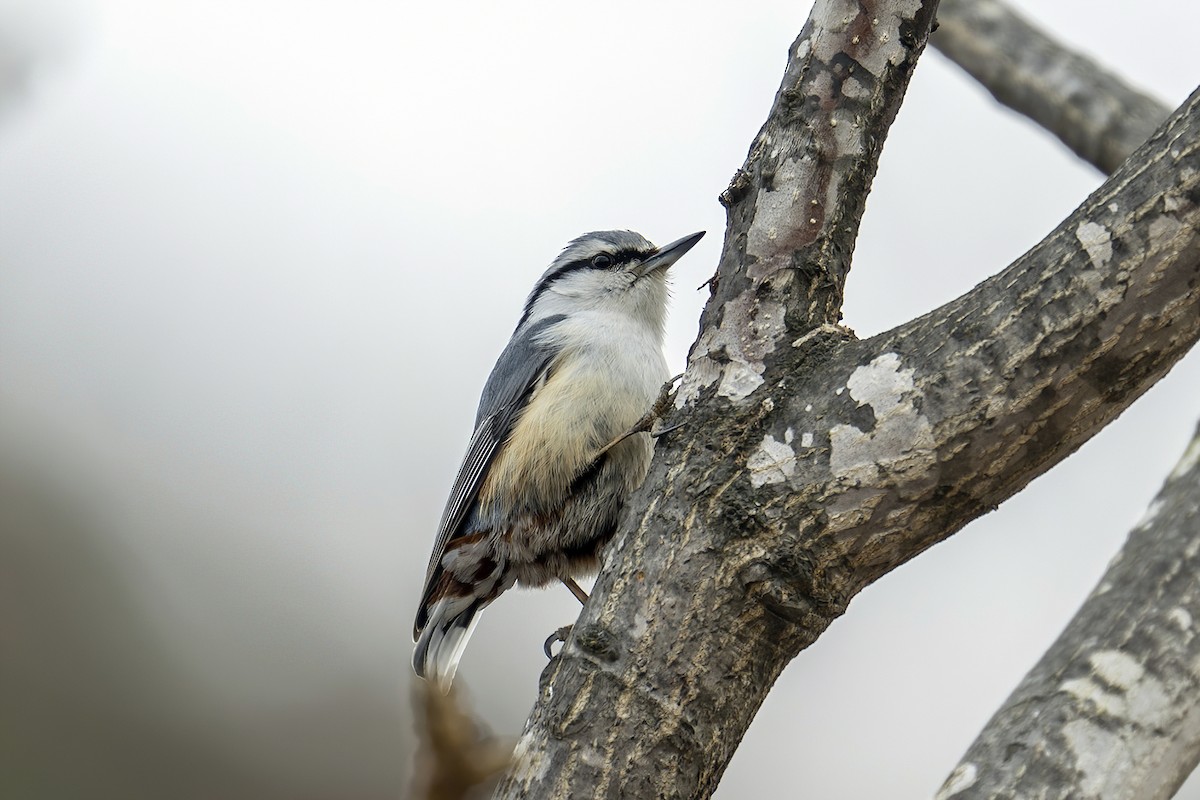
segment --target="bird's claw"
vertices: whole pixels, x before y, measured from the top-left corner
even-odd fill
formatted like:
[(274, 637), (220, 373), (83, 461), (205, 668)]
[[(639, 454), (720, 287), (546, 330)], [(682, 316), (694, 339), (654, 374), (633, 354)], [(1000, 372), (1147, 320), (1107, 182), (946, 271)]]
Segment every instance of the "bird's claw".
[(566, 625), (556, 630), (545, 640), (543, 648), (545, 654), (548, 659), (556, 658), (551, 649), (556, 642), (565, 643), (573, 627), (572, 625)]
[(672, 378), (664, 384), (656, 401), (645, 419), (646, 429), (652, 438), (658, 438), (684, 426), (687, 421), (682, 421), (675, 424), (654, 430), (653, 423), (662, 419), (669, 409), (672, 395), (675, 384), (685, 376), (681, 373)]
[(669, 408), (674, 384), (683, 377), (682, 373), (673, 377), (664, 384), (657, 399), (649, 411), (628, 430), (618, 436), (600, 449), (593, 460), (598, 459), (615, 446), (629, 437), (638, 433), (647, 432), (652, 438), (656, 438), (679, 428), (684, 424), (680, 423), (660, 430), (656, 432), (652, 430), (654, 423), (664, 415)]
[(657, 438), (684, 427), (688, 422), (684, 420), (672, 425), (656, 430), (649, 431), (652, 438)]

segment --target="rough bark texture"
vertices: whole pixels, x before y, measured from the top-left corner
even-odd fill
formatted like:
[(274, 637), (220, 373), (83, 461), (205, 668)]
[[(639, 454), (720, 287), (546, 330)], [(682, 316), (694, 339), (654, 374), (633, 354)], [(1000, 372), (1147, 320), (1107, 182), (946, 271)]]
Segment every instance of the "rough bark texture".
[(1169, 113), (1169, 108), (1101, 68), (1097, 63), (1066, 48), (1035, 28), (998, 0), (942, 0), (938, 14), (939, 27), (930, 43), (981, 83), (1001, 103), (1028, 117), (1055, 135), (1075, 153), (1107, 174), (1115, 170), (1129, 153), (1147, 139)]
[(1075, 618), (988, 724), (938, 794), (938, 800), (976, 800), (1014, 797), (1161, 800), (1170, 799), (1200, 759), (1200, 616), (1200, 429), (1122, 550)]
[[(883, 143), (931, 27), (937, 0), (818, 0), (793, 48), (774, 105), (743, 166), (721, 198), (730, 213), (724, 251), (680, 398), (703, 390), (713, 401), (696, 405), (681, 436), (659, 446), (667, 452), (630, 506), (647, 512), (639, 521), (627, 514), (610, 552), (614, 554), (562, 653), (515, 753), (516, 764), (497, 791), (496, 797), (705, 797), (710, 795), (772, 682), (807, 637), (760, 602), (760, 558), (739, 553), (716, 569), (725, 545), (742, 540), (756, 552), (775, 543), (752, 523), (759, 510), (745, 488), (745, 455), (765, 412), (747, 399), (769, 373), (786, 380), (796, 358), (816, 362), (833, 340), (819, 336), (812, 347), (790, 348), (792, 339), (840, 317), (842, 291), (862, 211)], [(842, 609), (822, 609), (817, 630)], [(669, 498), (660, 510), (650, 497)], [(773, 505), (786, 494), (775, 487)]]
[(1074, 450), (1157, 380), (1200, 337), (1200, 100), (1193, 96), (1131, 161), (1032, 252), (967, 295), (893, 331), (861, 342), (835, 324), (857, 225), (882, 141), (929, 28), (933, 4), (818, 2), (792, 53), (782, 88), (746, 163), (722, 198), (730, 210), (726, 246), (699, 337), (668, 424), (687, 423), (661, 440), (646, 484), (633, 499), (597, 584), (561, 654), (545, 672), (540, 698), (497, 797), (705, 797), (710, 795), (743, 734), (782, 667), (822, 632), (864, 586), (992, 508)]
[[(1059, 638), (990, 721), (938, 793), (939, 800), (975, 798), (1042, 797), (1171, 798), (1200, 758), (1200, 648), (1192, 623), (1200, 604), (1200, 431), (1184, 458), (1097, 588)], [(938, 16), (949, 23), (934, 39), (951, 57), (992, 86), (997, 95), (1019, 96), (1023, 88), (1056, 83), (1038, 72), (1047, 61), (1078, 69), (1082, 60), (1068, 53), (1050, 55), (1053, 44), (992, 0), (946, 0)], [(1117, 80), (1103, 74), (1097, 82), (1075, 76), (1075, 90), (1090, 93), (1116, 92), (1076, 103), (1075, 110), (1121, 108), (1149, 115), (1151, 101), (1127, 90)], [(1139, 142), (1138, 120), (1131, 120), (1107, 139), (1108, 162), (1129, 154)], [(983, 39), (998, 34), (1014, 55), (979, 76), (977, 59), (994, 57), (1001, 44)], [(1093, 137), (1094, 152), (1107, 119), (1088, 120), (1075, 138)], [(1066, 94), (1061, 87), (1040, 101), (1043, 106)], [(1030, 47), (1019, 46), (1022, 36), (1034, 37)]]

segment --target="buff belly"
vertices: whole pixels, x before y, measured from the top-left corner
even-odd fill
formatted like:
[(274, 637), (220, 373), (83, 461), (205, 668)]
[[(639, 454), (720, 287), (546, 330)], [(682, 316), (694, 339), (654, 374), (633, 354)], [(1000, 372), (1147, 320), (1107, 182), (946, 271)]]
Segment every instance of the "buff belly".
[(629, 430), (651, 406), (660, 384), (647, 381), (640, 385), (614, 385), (609, 370), (553, 374), (533, 395), (504, 446), (497, 455), (480, 490), (478, 506), (470, 528), (492, 531), (479, 543), (491, 549), (490, 557), (524, 585), (536, 587), (557, 579), (592, 574), (599, 568), (600, 549), (611, 538), (627, 497), (643, 481), (654, 449), (650, 437), (643, 432), (627, 438), (597, 458), (597, 454), (616, 437)]

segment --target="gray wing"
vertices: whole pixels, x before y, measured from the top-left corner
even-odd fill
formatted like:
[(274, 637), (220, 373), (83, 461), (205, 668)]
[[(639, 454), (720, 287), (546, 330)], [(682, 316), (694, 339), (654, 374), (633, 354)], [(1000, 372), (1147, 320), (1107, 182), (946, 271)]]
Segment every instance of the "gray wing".
[(538, 342), (539, 334), (563, 319), (564, 315), (555, 315), (541, 320), (516, 334), (500, 356), (484, 388), (476, 419), (476, 426), (463, 461), (453, 485), (439, 525), (430, 560), (414, 631), (414, 637), (424, 625), (429, 595), (441, 572), (440, 562), (450, 541), (460, 535), (492, 460), (506, 439), (525, 405), (531, 391), (545, 375), (557, 351), (554, 347)]

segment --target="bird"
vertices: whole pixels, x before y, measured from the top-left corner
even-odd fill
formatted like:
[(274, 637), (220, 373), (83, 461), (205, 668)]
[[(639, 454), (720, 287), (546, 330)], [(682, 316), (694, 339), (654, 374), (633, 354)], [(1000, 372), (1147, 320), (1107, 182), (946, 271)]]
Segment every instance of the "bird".
[(483, 609), (512, 586), (541, 587), (559, 580), (583, 603), (588, 597), (574, 580), (598, 572), (602, 547), (611, 539), (626, 499), (645, 480), (654, 444), (643, 426), (669, 375), (663, 351), (669, 268), (703, 237), (703, 230), (659, 248), (635, 231), (615, 230), (586, 233), (570, 241), (544, 272), (528, 296), (515, 330), (484, 385), (471, 438), (438, 526), (414, 626), (413, 670), (418, 675), (448, 693), (462, 653)]

